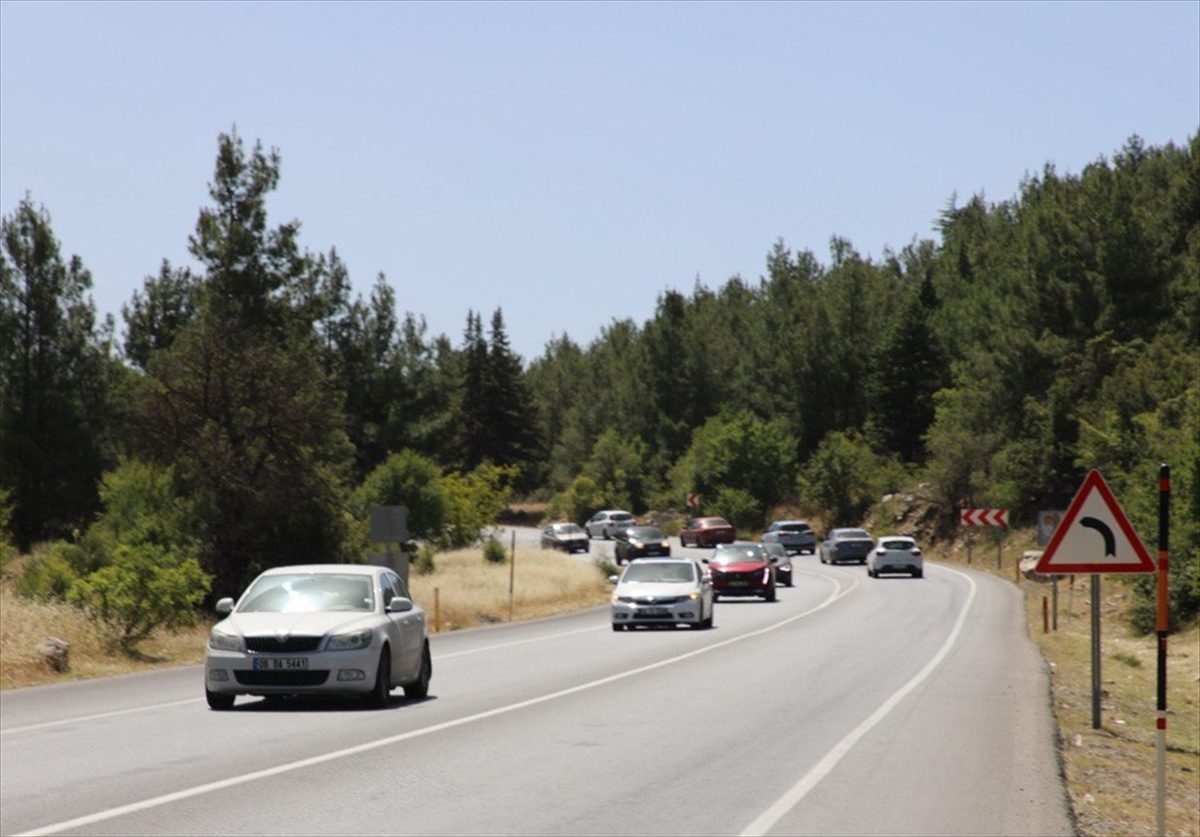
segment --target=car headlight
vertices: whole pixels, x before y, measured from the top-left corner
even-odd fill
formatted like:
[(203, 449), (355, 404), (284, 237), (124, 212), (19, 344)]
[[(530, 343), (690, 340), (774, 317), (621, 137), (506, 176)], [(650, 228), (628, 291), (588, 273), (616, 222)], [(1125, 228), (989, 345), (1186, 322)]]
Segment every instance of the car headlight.
[(244, 651), (244, 645), (241, 637), (214, 630), (210, 632), (208, 643), (209, 648), (216, 650), (235, 651)]
[(669, 548), (670, 544), (669, 539), (665, 539), (661, 542), (661, 546), (664, 548)]
[(637, 549), (642, 549), (644, 545), (642, 542), (635, 540), (631, 540), (630, 542), (633, 547)]
[(330, 636), (326, 644), (326, 650), (331, 651), (359, 649), (369, 647), (372, 636), (371, 630), (364, 629), (355, 632)]
[(700, 593), (698, 592), (694, 591), (688, 594), (688, 599), (694, 601), (700, 599)]

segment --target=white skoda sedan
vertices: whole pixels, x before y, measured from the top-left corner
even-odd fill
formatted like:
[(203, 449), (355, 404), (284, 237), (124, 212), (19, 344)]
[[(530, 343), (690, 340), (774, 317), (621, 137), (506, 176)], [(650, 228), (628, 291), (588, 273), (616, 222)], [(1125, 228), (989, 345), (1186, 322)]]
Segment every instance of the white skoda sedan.
[(205, 691), (208, 704), (214, 710), (232, 709), (236, 696), (341, 695), (365, 697), (374, 707), (387, 707), (391, 690), (400, 685), (408, 698), (427, 696), (432, 668), (424, 611), (412, 601), (399, 576), (387, 567), (342, 564), (285, 566), (271, 569), (258, 576), (237, 602), (225, 597), (216, 603), (217, 613), (227, 616), (210, 633), (205, 668)]

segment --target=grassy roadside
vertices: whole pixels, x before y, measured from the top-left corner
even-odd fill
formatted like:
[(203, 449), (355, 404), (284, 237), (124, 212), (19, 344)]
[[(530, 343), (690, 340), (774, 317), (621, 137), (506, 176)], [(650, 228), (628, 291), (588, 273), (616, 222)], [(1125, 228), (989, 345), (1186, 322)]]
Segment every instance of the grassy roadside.
[[(208, 632), (216, 617), (205, 617), (196, 627), (175, 632), (157, 631), (138, 647), (140, 654), (134, 659), (109, 648), (97, 626), (83, 611), (62, 603), (25, 600), (12, 592), (12, 573), (8, 571), (0, 582), (0, 689), (115, 675), (203, 662)], [(434, 574), (410, 576), (414, 599), (428, 611), (431, 630), (437, 620), (444, 631), (508, 621), (510, 564), (488, 564), (482, 560), (482, 549), (475, 548), (437, 555)], [(520, 621), (570, 612), (606, 602), (612, 588), (593, 564), (551, 550), (518, 550), (514, 579), (512, 620)], [(56, 636), (70, 644), (70, 671), (53, 674), (34, 649), (47, 636)]]
[[(996, 566), (996, 547), (975, 548), (970, 568), (998, 575), (1018, 585), (1025, 599), (1028, 630), (1050, 667), (1053, 701), (1066, 780), (1080, 836), (1156, 834), (1156, 716), (1157, 638), (1132, 634), (1122, 617), (1131, 600), (1127, 586), (1110, 575), (1101, 582), (1101, 729), (1092, 729), (1090, 582), (1087, 576), (1076, 576), (1073, 590), (1066, 581), (1059, 583), (1058, 630), (1044, 631), (1042, 598), (1051, 599), (1051, 585), (1020, 578), (1015, 570), (1025, 550), (1037, 550), (1033, 532), (1013, 531), (1005, 541), (999, 570)], [(1200, 625), (1170, 636), (1168, 647), (1168, 716), (1166, 786), (1166, 835), (1200, 835)], [(928, 551), (931, 558), (967, 566), (965, 546), (958, 544)]]

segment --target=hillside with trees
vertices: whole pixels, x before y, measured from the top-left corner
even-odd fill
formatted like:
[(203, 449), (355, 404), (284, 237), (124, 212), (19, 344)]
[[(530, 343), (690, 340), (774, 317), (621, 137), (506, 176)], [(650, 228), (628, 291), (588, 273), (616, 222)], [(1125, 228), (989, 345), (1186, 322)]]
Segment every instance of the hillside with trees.
[(364, 560), (366, 507), (372, 502), (405, 502), (415, 509), (416, 537), (447, 545), (474, 538), (513, 491), (577, 513), (586, 508), (680, 509), (687, 491), (701, 491), (708, 510), (753, 528), (781, 502), (819, 512), (829, 523), (856, 522), (882, 493), (924, 482), (948, 524), (961, 506), (1007, 506), (1016, 524), (1029, 523), (1039, 508), (1064, 508), (1087, 469), (1100, 467), (1143, 533), (1154, 532), (1158, 463), (1173, 467), (1173, 591), (1179, 616), (1195, 618), (1200, 600), (1200, 134), (1184, 146), (1147, 147), (1137, 138), (1074, 175), (1046, 166), (1003, 202), (951, 197), (938, 217), (939, 235), (872, 260), (835, 234), (827, 261), (778, 241), (766, 253), (764, 276), (662, 292), (648, 321), (614, 320), (585, 346), (562, 334), (526, 365), (511, 349), (502, 312), (467, 311), (461, 342), (429, 334), (419, 314), (398, 315), (396, 294), (381, 273), (364, 300), (334, 248), (315, 254), (300, 247), (300, 222), (272, 223), (266, 204), (280, 177), (280, 155), (231, 134), (220, 136), (210, 198), (188, 240), (193, 266), (158, 265), (124, 308), (121, 339), (114, 321), (97, 322), (83, 258), (64, 256), (47, 211), (28, 196), (4, 219), (0, 252), (0, 486), (16, 546), (56, 541), (25, 583), (31, 594), (85, 597), (122, 566), (195, 583), (201, 569), (221, 592), (236, 589), (262, 567), (284, 562)]

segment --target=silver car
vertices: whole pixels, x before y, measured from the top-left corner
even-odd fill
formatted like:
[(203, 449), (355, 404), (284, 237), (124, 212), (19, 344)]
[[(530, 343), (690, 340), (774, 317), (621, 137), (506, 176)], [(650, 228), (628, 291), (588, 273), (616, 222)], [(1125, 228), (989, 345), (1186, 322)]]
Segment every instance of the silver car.
[(635, 518), (630, 512), (622, 510), (603, 510), (598, 512), (586, 522), (584, 527), (589, 538), (600, 537), (606, 539), (611, 539), (616, 531), (635, 525)]
[(644, 558), (627, 565), (619, 580), (615, 575), (609, 578), (616, 583), (611, 600), (612, 627), (614, 631), (629, 630), (638, 625), (672, 625), (685, 624), (693, 628), (711, 628), (713, 624), (714, 596), (711, 579), (699, 564), (692, 559), (678, 558), (668, 559)]
[(764, 533), (761, 539), (763, 543), (779, 543), (790, 553), (816, 553), (816, 536), (808, 522), (800, 520), (780, 520), (772, 523)]
[(226, 617), (211, 630), (205, 664), (205, 695), (213, 710), (232, 709), (236, 696), (345, 695), (365, 697), (374, 707), (387, 707), (391, 690), (400, 685), (408, 698), (427, 696), (432, 668), (424, 611), (411, 600), (398, 574), (385, 567), (340, 564), (283, 566), (267, 570), (254, 580), (235, 605), (232, 598), (218, 600), (215, 610)]
[(923, 557), (913, 538), (905, 536), (886, 536), (879, 538), (877, 547), (869, 554), (867, 561), (868, 576), (877, 578), (883, 573), (904, 573), (916, 578), (923, 578)]

